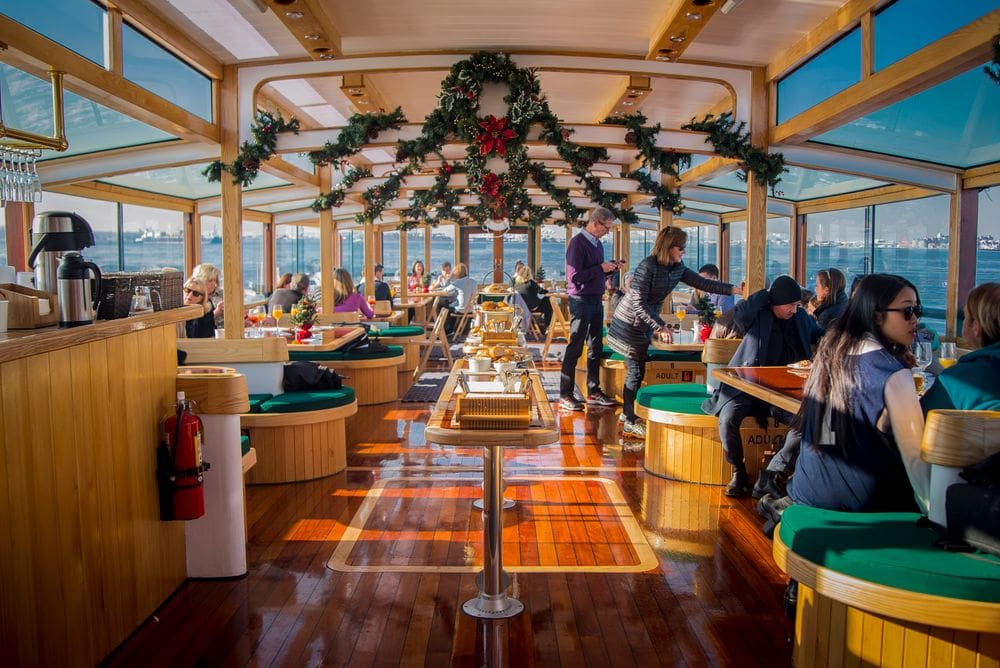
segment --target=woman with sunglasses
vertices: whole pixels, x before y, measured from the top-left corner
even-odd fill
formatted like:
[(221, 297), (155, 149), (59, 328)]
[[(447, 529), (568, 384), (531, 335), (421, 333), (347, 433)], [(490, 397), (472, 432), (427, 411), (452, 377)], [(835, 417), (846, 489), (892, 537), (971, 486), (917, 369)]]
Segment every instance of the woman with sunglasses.
[(662, 229), (657, 235), (651, 255), (642, 260), (636, 268), (632, 282), (616, 307), (608, 331), (608, 345), (626, 358), (626, 373), (623, 392), (623, 433), (640, 439), (645, 437), (645, 426), (637, 420), (634, 410), (635, 398), (644, 378), (648, 349), (653, 335), (667, 341), (672, 340), (670, 330), (660, 316), (662, 304), (678, 283), (682, 282), (704, 292), (727, 295), (740, 295), (742, 290), (730, 284), (707, 279), (685, 266), (682, 260), (687, 242), (687, 233), (682, 228), (670, 226)]
[(911, 372), (913, 359), (910, 347), (914, 339), (921, 310), (918, 292), (913, 283), (897, 275), (873, 274), (862, 278), (842, 317), (834, 321), (820, 344), (794, 426), (802, 435), (801, 446), (787, 498), (775, 501), (766, 496), (762, 501), (773, 521), (789, 502), (842, 511), (889, 512), (918, 509), (927, 513), (929, 493), (929, 466), (920, 459), (920, 446), (924, 423)]
[(203, 281), (193, 278), (189, 278), (184, 285), (183, 289), (184, 305), (200, 305), (204, 311), (200, 317), (185, 321), (185, 333), (188, 338), (215, 338), (215, 320), (212, 305), (207, 295), (206, 287)]

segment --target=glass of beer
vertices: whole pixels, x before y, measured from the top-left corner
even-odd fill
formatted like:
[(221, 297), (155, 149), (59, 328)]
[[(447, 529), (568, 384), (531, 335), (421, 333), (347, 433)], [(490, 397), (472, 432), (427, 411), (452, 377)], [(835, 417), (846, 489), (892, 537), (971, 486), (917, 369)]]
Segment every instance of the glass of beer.
[(940, 354), (939, 361), (942, 367), (946, 369), (957, 363), (957, 359), (956, 344), (953, 342), (942, 342), (940, 348)]
[(916, 392), (918, 397), (923, 395), (925, 387), (925, 379), (923, 371), (916, 368), (912, 370), (913, 372), (913, 376), (915, 387)]

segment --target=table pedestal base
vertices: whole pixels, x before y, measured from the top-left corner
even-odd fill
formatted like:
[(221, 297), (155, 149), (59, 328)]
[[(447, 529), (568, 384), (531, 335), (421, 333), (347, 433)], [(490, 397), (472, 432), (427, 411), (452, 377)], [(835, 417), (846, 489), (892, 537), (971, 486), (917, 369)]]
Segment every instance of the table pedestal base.
[(523, 612), (524, 606), (521, 602), (502, 593), (495, 595), (488, 595), (481, 592), (478, 597), (466, 601), (462, 607), (463, 611), (470, 616), (479, 619), (502, 619), (514, 617)]
[[(503, 502), (502, 509), (507, 510), (516, 507), (516, 501), (512, 499), (503, 498)], [(473, 500), (473, 507), (479, 510), (485, 510), (485, 501), (481, 498)]]

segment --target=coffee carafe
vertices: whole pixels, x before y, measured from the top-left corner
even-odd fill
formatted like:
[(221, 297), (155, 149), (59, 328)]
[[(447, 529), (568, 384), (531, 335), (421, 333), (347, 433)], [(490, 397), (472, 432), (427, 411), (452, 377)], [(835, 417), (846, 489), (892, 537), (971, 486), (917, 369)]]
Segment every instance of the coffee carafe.
[[(96, 264), (84, 260), (78, 251), (67, 251), (61, 258), (57, 272), (57, 289), (60, 312), (59, 327), (73, 327), (92, 323), (96, 318), (101, 286), (101, 273)], [(96, 282), (96, 287), (92, 290), (91, 286), (92, 280)]]
[(50, 211), (36, 215), (33, 223), (32, 240), (34, 245), (28, 260), (28, 265), (35, 270), (35, 287), (40, 290), (52, 293), (57, 292), (58, 270), (61, 258), (69, 251), (78, 251), (95, 245), (95, 238), (91, 227), (87, 221), (76, 213), (57, 211)]

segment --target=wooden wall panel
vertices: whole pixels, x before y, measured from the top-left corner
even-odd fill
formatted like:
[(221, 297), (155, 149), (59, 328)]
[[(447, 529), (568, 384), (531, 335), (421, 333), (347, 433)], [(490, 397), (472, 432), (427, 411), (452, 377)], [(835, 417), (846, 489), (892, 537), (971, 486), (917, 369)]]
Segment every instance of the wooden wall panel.
[(0, 511), (8, 520), (0, 530), (0, 647), (6, 662), (20, 666), (95, 665), (142, 623), (186, 578), (183, 524), (160, 522), (154, 471), (159, 419), (173, 401), (176, 370), (174, 328), (171, 324), (0, 363)]

